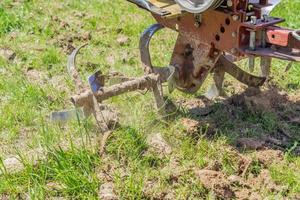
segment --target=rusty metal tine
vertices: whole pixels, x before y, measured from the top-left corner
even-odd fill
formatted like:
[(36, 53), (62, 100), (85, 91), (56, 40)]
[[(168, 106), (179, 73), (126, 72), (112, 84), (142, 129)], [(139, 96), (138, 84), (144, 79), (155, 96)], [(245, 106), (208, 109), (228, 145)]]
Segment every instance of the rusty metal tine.
[(68, 72), (73, 79), (74, 82), (77, 89), (81, 90), (85, 87), (84, 84), (80, 78), (80, 75), (76, 68), (76, 65), (75, 65), (77, 54), (79, 53), (80, 49), (86, 46), (88, 44), (84, 44), (80, 46), (73, 51), (68, 58), (67, 64), (67, 68)]
[[(98, 103), (96, 98), (93, 94), (91, 97), (92, 99), (87, 100), (82, 106), (84, 111), (87, 116), (91, 113), (93, 113), (98, 125), (102, 132), (108, 131), (108, 127), (103, 116), (101, 115), (101, 111)], [(67, 68), (69, 73), (73, 79), (77, 89), (82, 91), (85, 87), (85, 86), (81, 79), (79, 74), (76, 68), (76, 58), (81, 48), (85, 47), (88, 44), (83, 44), (74, 50), (71, 54), (68, 59)], [(92, 91), (95, 92), (97, 91)]]

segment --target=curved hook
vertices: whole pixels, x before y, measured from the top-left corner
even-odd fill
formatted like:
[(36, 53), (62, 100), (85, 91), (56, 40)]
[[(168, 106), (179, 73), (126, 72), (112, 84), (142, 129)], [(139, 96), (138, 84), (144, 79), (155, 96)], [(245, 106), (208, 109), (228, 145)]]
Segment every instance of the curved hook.
[(78, 89), (83, 89), (84, 87), (84, 85), (76, 68), (76, 65), (75, 65), (77, 54), (79, 53), (80, 49), (86, 46), (88, 44), (83, 44), (77, 48), (69, 55), (67, 63), (67, 69), (70, 76), (72, 77), (75, 84)]

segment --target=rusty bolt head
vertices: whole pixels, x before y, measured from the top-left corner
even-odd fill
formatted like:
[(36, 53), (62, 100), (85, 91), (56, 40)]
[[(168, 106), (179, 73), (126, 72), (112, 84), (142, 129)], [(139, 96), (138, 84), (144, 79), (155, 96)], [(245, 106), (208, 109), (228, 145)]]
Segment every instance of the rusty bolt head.
[(232, 32), (232, 37), (235, 38), (236, 38), (237, 34), (236, 32)]
[(201, 23), (196, 21), (194, 24), (195, 27), (198, 28), (201, 26)]
[(219, 52), (218, 51), (214, 51), (214, 55), (215, 57), (219, 55)]
[(255, 25), (256, 25), (257, 21), (257, 17), (255, 16), (251, 16), (251, 23)]
[(227, 5), (228, 7), (232, 7), (233, 5), (233, 4), (232, 0), (227, 0)]
[(237, 15), (233, 15), (232, 18), (234, 21), (238, 21), (239, 20), (239, 16)]
[(236, 54), (237, 53), (237, 49), (236, 48), (232, 48), (231, 51), (232, 54)]

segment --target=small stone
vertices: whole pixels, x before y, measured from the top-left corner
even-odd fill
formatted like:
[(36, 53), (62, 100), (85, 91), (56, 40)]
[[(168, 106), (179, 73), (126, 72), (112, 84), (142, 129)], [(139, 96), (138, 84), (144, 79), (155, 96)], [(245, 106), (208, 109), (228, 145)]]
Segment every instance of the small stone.
[(147, 142), (150, 147), (154, 149), (153, 150), (161, 154), (166, 155), (171, 154), (172, 152), (171, 146), (167, 143), (160, 133), (155, 134), (151, 135), (147, 138)]
[(65, 28), (69, 26), (69, 24), (67, 22), (63, 21), (61, 21), (60, 24), (60, 28)]
[(57, 182), (48, 182), (46, 185), (46, 187), (47, 189), (52, 191), (56, 190), (59, 191), (57, 190), (61, 190), (65, 187), (63, 185)]
[(129, 37), (122, 35), (117, 38), (117, 42), (122, 46), (128, 44), (130, 40), (129, 41)]
[(6, 159), (3, 161), (3, 163), (8, 173), (16, 173), (21, 171), (25, 168), (24, 167), (20, 160), (15, 157), (11, 157)]
[(85, 40), (91, 40), (92, 38), (91, 32), (85, 32), (84, 34), (83, 32), (82, 39)]

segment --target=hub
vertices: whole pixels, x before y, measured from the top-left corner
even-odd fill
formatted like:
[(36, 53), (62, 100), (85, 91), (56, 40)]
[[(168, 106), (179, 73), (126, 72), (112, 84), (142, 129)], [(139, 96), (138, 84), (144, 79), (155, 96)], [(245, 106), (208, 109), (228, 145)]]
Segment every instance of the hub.
[(223, 0), (175, 0), (177, 4), (179, 4), (184, 10), (189, 12), (192, 13), (201, 13), (209, 9), (214, 9), (218, 7), (222, 4)]

